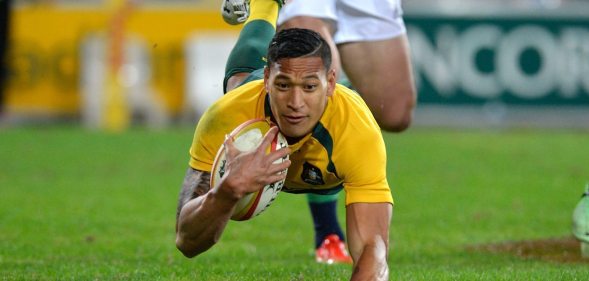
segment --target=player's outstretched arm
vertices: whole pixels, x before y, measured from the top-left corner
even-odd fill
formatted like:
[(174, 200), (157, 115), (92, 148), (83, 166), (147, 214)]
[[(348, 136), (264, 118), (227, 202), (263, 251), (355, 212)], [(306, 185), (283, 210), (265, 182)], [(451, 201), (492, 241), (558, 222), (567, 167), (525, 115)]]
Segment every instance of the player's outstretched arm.
[(388, 265), (387, 261), (388, 257), (389, 228), (392, 215), (392, 205), (388, 203), (354, 203), (347, 206), (346, 211), (348, 243), (349, 249), (354, 262), (353, 272), (351, 280), (388, 280), (389, 274)]
[(275, 127), (268, 132), (256, 150), (249, 152), (241, 152), (233, 145), (233, 141), (230, 137), (224, 143), (226, 150), (226, 173), (217, 185), (203, 195), (199, 194), (205, 189), (204, 185), (210, 178), (210, 173), (189, 169), (185, 177), (180, 197), (177, 214), (176, 233), (176, 246), (186, 257), (193, 257), (207, 250), (216, 244), (232, 214), (236, 204), (241, 198), (250, 193), (259, 190), (268, 184), (284, 179), (287, 174), (279, 173), (290, 166), (290, 161), (285, 161), (279, 164), (272, 163), (290, 153), (288, 147), (266, 154), (266, 150), (279, 130)]
[(178, 206), (176, 222), (176, 247), (187, 257), (193, 257), (207, 250), (217, 242), (221, 235), (230, 217), (235, 204), (232, 199), (217, 190), (209, 191), (210, 173), (196, 170), (189, 168), (186, 174), (183, 184)]

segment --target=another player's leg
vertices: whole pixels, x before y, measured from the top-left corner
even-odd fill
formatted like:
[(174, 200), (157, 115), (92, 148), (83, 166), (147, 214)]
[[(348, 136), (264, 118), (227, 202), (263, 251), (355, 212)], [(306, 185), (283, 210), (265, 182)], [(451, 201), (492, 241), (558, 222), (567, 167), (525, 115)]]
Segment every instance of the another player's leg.
[(249, 4), (249, 16), (242, 29), (239, 38), (231, 52), (225, 68), (224, 91), (229, 91), (240, 85), (252, 72), (259, 69), (263, 69), (266, 63), (264, 60), (267, 51), (268, 45), (275, 33), (277, 16), (278, 18), (279, 3), (273, 0), (251, 0)]
[(388, 131), (400, 132), (409, 127), (416, 102), (416, 93), (413, 80), (408, 41), (406, 35), (403, 34), (391, 39), (378, 41), (353, 42), (338, 45), (343, 67), (352, 84), (361, 95), (371, 110), (381, 128)]
[(308, 16), (297, 16), (284, 21), (277, 29), (298, 28), (303, 28), (310, 29), (320, 34), (326, 41), (330, 47), (332, 55), (332, 66), (336, 71), (337, 76), (339, 77), (341, 71), (340, 58), (337, 47), (333, 39), (333, 34), (335, 28), (331, 20), (317, 18)]
[(337, 194), (333, 195), (322, 195), (308, 194), (307, 197), (314, 224), (315, 236), (315, 253), (317, 262), (330, 264), (337, 263), (352, 263), (352, 259), (346, 249), (344, 234), (337, 219)]
[(416, 102), (416, 93), (412, 73), (409, 46), (406, 34), (406, 30), (402, 15), (400, 0), (374, 0), (372, 6), (366, 6), (359, 2), (346, 2), (338, 11), (338, 30), (334, 38), (339, 50), (343, 68), (352, 84), (365, 101), (382, 129), (394, 132), (400, 132), (409, 127)]

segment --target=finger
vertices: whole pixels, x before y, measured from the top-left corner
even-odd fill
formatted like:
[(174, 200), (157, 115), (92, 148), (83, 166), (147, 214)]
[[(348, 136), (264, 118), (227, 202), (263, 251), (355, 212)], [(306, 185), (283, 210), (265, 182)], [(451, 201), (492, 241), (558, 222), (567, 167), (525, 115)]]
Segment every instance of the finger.
[(276, 183), (276, 182), (284, 180), (286, 177), (286, 173), (282, 173), (284, 174), (275, 174), (267, 177), (265, 182), (264, 185), (273, 184), (271, 183)]
[(270, 128), (270, 129), (265, 135), (260, 145), (258, 146), (257, 151), (258, 153), (262, 153), (262, 155), (266, 155), (266, 150), (271, 144), (273, 140), (276, 136), (277, 135), (279, 130), (277, 126), (274, 126)]
[(276, 174), (281, 173), (291, 166), (291, 161), (289, 160), (285, 160), (284, 162), (273, 164), (267, 170), (269, 174)]
[(289, 147), (285, 147), (275, 151), (274, 151), (267, 155), (267, 160), (270, 162), (268, 163), (272, 163), (281, 158), (284, 158), (291, 153), (291, 151)]
[(230, 135), (226, 135), (225, 138), (224, 145), (225, 149), (226, 157), (229, 158), (229, 156), (236, 156), (238, 153), (239, 155), (239, 151), (235, 146), (233, 137)]

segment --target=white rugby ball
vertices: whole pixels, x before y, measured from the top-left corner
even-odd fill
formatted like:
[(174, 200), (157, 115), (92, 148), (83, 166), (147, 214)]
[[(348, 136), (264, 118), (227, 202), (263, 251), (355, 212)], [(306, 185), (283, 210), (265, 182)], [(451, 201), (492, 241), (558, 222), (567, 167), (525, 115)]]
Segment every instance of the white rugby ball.
[[(258, 215), (271, 205), (282, 189), (285, 180), (282, 180), (265, 186), (260, 190), (249, 194), (239, 200), (232, 215), (231, 219), (239, 221), (247, 220)], [(267, 131), (272, 127), (276, 125), (265, 119), (252, 119), (240, 125), (229, 134), (234, 140), (235, 147), (241, 151), (245, 152), (254, 150), (258, 147)], [(210, 185), (213, 189), (224, 175), (226, 162), (225, 148), (223, 144), (217, 154), (214, 161)], [(286, 138), (279, 132), (273, 140), (266, 153), (269, 153), (288, 146)], [(275, 161), (274, 163), (281, 163), (288, 160), (288, 155)], [(284, 173), (288, 172), (285, 169)]]

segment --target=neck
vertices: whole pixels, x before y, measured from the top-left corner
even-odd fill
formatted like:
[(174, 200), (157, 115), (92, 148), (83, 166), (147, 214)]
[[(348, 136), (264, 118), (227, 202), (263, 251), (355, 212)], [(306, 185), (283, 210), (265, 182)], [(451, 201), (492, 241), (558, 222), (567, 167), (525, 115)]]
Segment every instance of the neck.
[(295, 144), (304, 138), (302, 137), (291, 137), (285, 136), (289, 145), (291, 145)]

